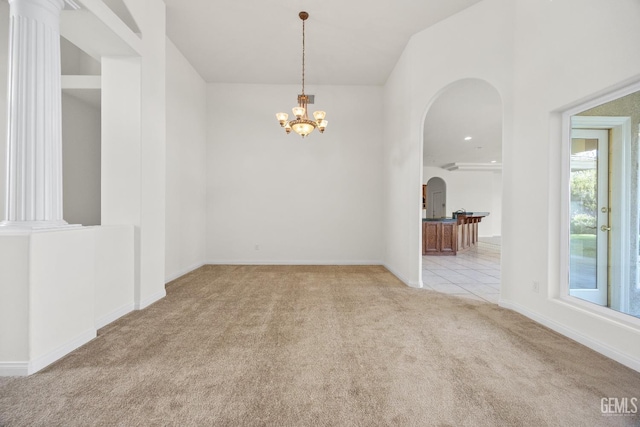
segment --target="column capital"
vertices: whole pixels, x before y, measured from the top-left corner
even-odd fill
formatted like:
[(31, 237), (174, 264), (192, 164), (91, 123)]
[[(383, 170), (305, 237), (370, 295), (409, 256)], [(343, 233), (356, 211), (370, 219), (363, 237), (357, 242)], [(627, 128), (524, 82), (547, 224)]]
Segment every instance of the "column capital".
[[(8, 0), (8, 3), (12, 6), (28, 4), (37, 7), (42, 7), (47, 8), (51, 10), (62, 10), (68, 0)], [(73, 3), (73, 0), (70, 1)]]
[(10, 7), (10, 15), (23, 17), (46, 23), (49, 27), (57, 29), (59, 28), (59, 23), (60, 13), (65, 5), (65, 0), (8, 0)]

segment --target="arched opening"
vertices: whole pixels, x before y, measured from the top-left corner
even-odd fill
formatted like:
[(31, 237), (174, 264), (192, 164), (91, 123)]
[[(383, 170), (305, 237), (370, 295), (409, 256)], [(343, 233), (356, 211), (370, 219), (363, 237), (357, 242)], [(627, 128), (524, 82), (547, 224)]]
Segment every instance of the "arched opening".
[[(432, 101), (425, 114), (422, 136), (423, 153), (422, 166), (422, 185), (426, 185), (423, 208), (421, 274), (423, 287), (443, 292), (498, 303), (500, 291), (500, 257), (502, 194), (502, 145), (503, 107), (500, 95), (494, 86), (481, 79), (463, 79), (444, 87)], [(472, 217), (473, 225), (465, 226), (459, 217)], [(443, 222), (441, 227), (434, 226), (434, 220)], [(442, 230), (435, 238), (432, 234), (434, 230)]]
[(434, 177), (429, 179), (426, 185), (424, 208), (424, 218), (441, 218), (446, 216), (446, 183), (441, 177)]

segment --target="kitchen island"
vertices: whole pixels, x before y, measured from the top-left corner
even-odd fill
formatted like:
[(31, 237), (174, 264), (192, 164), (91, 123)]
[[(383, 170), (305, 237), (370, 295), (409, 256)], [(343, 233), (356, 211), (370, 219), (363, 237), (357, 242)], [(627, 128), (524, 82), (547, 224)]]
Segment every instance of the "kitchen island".
[(451, 218), (423, 218), (422, 237), (422, 255), (455, 255), (459, 252), (467, 251), (477, 245), (478, 237), (478, 225), (484, 217), (488, 216), (489, 212), (468, 212), (454, 212)]

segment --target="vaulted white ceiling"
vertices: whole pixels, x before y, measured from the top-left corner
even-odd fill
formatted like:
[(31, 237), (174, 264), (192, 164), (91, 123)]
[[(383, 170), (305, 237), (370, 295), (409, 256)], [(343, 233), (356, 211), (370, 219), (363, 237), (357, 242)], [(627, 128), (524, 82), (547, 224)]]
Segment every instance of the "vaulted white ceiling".
[[(429, 108), (424, 125), (424, 140), (423, 165), (441, 167), (453, 163), (479, 163), (485, 165), (475, 165), (476, 169), (488, 168), (494, 162), (499, 165), (502, 160), (502, 101), (496, 89), (485, 81), (474, 79), (467, 79), (454, 83), (442, 92)], [(466, 166), (473, 168), (472, 164)]]
[[(206, 82), (281, 84), (300, 84), (301, 78), (302, 23), (297, 14), (303, 9), (311, 15), (306, 22), (306, 83), (338, 85), (383, 85), (412, 35), (473, 5), (481, 0), (326, 0), (315, 2), (291, 0), (165, 0), (167, 8), (167, 34)], [(501, 102), (495, 90), (477, 82), (468, 81), (445, 92), (432, 106), (426, 119), (424, 165), (440, 166), (455, 162), (488, 162), (501, 160)], [(468, 133), (473, 135), (473, 141), (462, 140)]]
[(480, 1), (476, 0), (325, 0), (313, 2), (296, 0), (165, 0), (167, 8), (167, 30), (168, 36), (207, 82), (286, 84), (299, 83), (301, 78), (301, 41), (302, 23), (297, 14), (304, 9), (311, 15), (306, 24), (306, 43), (307, 83), (339, 85), (383, 85), (412, 35)]
[[(301, 79), (302, 41), (302, 22), (297, 15), (302, 9), (310, 14), (306, 24), (306, 83), (338, 85), (383, 85), (386, 81), (412, 35), (473, 5), (481, 0), (325, 0), (317, 2), (305, 2), (298, 0), (165, 0), (167, 7), (167, 34), (206, 82), (282, 84), (299, 84)], [(470, 81), (445, 92), (432, 106), (426, 121), (424, 165), (440, 166), (456, 162), (488, 162), (501, 160), (501, 106), (499, 97), (493, 89)], [(475, 139), (468, 143), (462, 139), (469, 132)]]
[[(325, 0), (313, 3), (292, 0), (164, 0), (167, 7), (167, 34), (206, 82), (281, 84), (301, 84), (302, 23), (297, 14), (303, 9), (311, 15), (306, 22), (306, 83), (336, 85), (383, 85), (412, 35), (473, 5), (482, 0), (367, 0)], [(424, 142), (424, 165), (441, 167), (450, 163), (487, 163), (501, 160), (501, 101), (496, 91), (485, 83), (470, 80), (455, 84), (447, 90), (432, 104), (425, 121)], [(103, 0), (135, 33), (137, 26), (122, 0)], [(464, 136), (473, 136), (472, 141), (464, 141)]]

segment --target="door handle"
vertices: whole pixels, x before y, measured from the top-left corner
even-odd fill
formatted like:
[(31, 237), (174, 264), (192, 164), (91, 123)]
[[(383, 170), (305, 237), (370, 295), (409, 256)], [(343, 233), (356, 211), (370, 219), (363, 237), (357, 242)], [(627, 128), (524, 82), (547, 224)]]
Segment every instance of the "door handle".
[(604, 232), (606, 231), (610, 231), (611, 229), (611, 227), (607, 227), (606, 225), (602, 225), (600, 228), (600, 230)]

